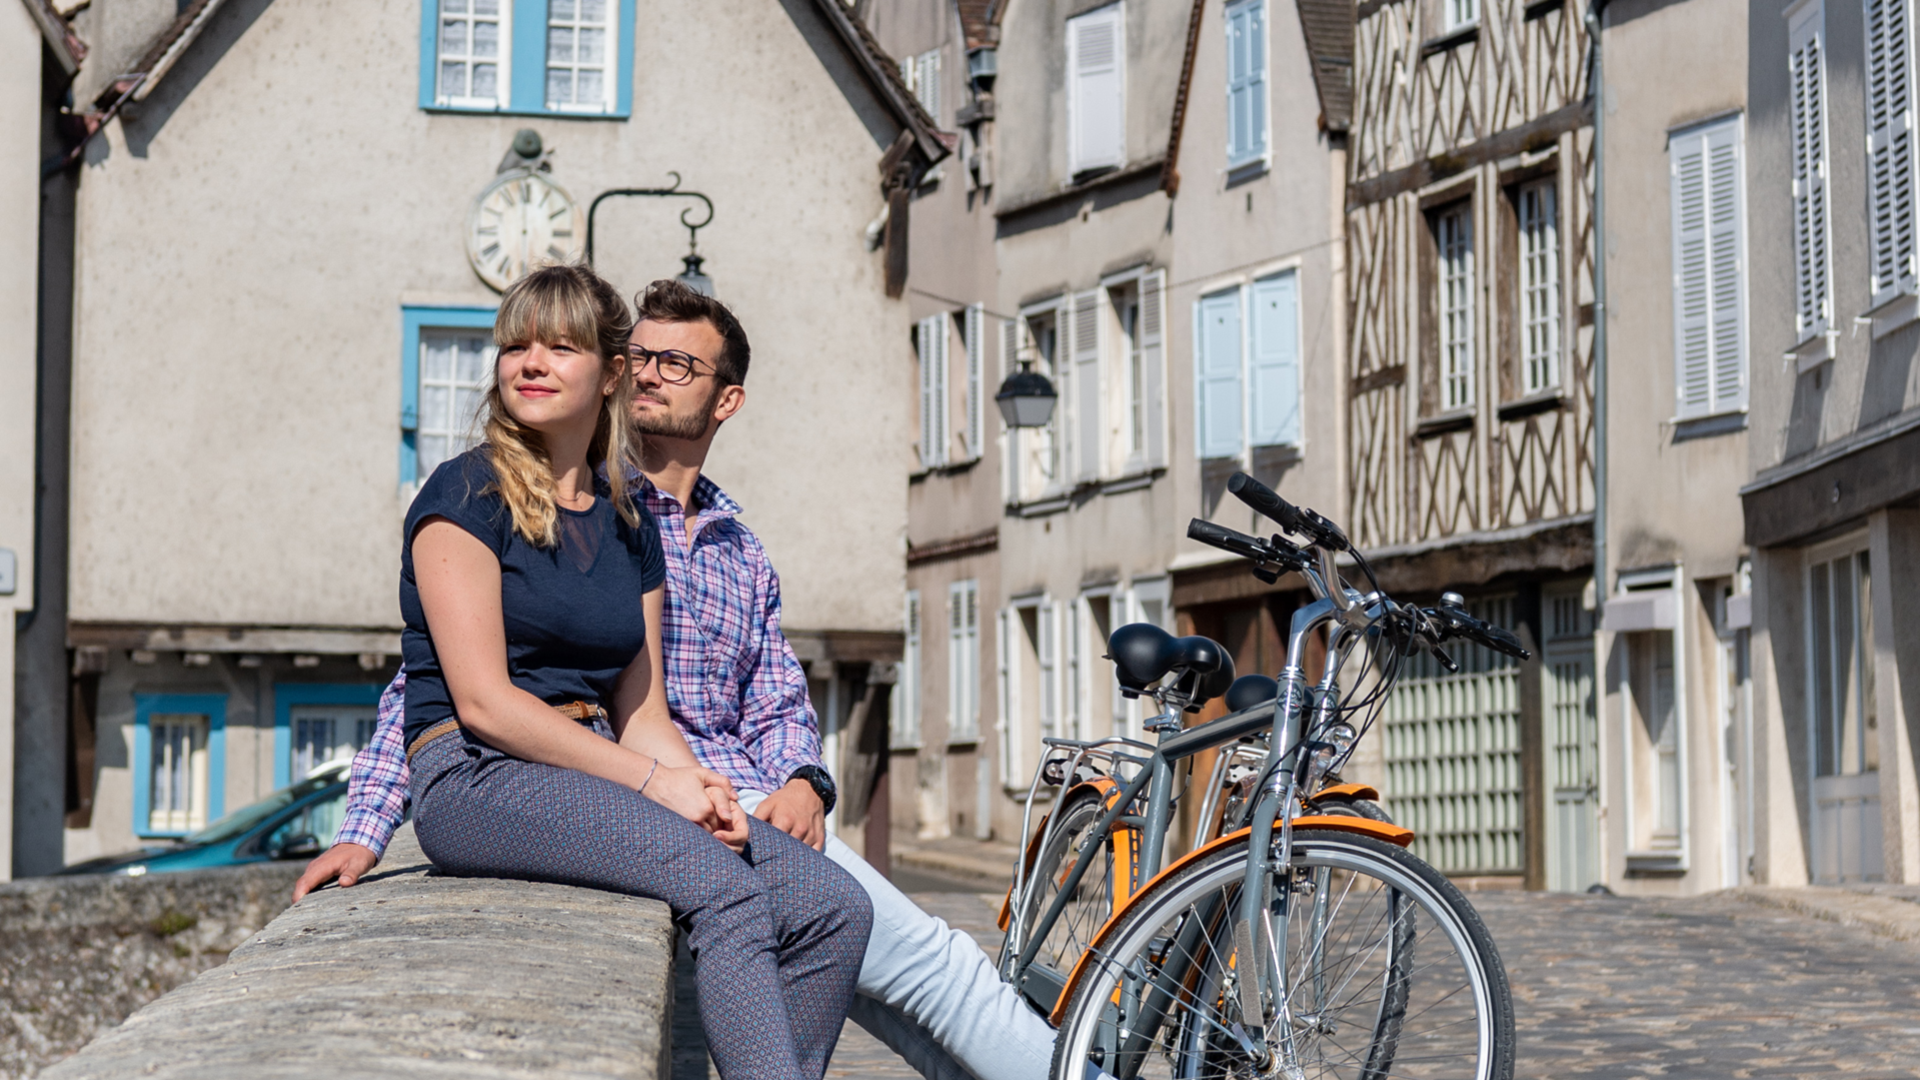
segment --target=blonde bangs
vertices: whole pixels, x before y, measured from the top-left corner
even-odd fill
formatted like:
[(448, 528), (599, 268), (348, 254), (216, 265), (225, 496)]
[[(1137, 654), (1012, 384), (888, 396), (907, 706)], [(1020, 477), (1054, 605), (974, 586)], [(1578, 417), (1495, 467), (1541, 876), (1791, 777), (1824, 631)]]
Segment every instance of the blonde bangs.
[[(633, 321), (618, 290), (584, 266), (561, 265), (539, 268), (509, 288), (496, 315), (494, 338), (498, 348), (534, 344), (551, 345), (561, 341), (601, 357), (604, 372), (613, 378), (614, 391), (605, 399), (589, 451), (589, 465), (605, 466), (614, 508), (633, 527), (642, 521), (632, 499), (630, 477), (638, 475), (638, 441), (629, 430), (630, 379), (626, 377), (628, 339)], [(536, 547), (551, 548), (558, 544), (557, 503), (551, 464), (541, 434), (518, 423), (506, 410), (496, 377), (486, 396), (485, 444), (495, 475), (494, 488), (509, 508), (516, 532)]]
[(523, 280), (524, 288), (514, 287), (504, 298), (495, 318), (494, 339), (497, 348), (538, 344), (550, 345), (563, 340), (577, 348), (603, 354), (605, 350), (600, 331), (601, 321), (592, 296), (568, 276), (536, 274)]

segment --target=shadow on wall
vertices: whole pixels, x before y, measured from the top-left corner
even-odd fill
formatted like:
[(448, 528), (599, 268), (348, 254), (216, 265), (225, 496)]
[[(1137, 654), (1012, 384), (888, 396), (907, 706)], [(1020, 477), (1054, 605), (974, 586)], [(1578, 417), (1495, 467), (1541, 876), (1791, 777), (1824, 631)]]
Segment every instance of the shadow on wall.
[[(230, 0), (212, 15), (207, 26), (168, 72), (153, 93), (142, 101), (128, 103), (122, 112), (122, 129), (129, 151), (135, 158), (144, 159), (152, 142), (179, 107), (271, 4), (273, 0)], [(94, 140), (89, 155), (90, 164), (104, 159), (105, 140)]]
[(1856, 429), (1862, 429), (1901, 412), (1912, 398), (1915, 353), (1920, 347), (1920, 323), (1916, 323), (1873, 343), (1869, 353)]

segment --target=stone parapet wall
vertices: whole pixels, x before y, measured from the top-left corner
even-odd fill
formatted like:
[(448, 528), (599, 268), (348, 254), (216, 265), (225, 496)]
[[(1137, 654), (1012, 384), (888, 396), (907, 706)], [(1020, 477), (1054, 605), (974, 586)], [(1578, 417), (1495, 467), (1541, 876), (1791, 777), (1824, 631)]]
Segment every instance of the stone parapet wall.
[(76, 1051), (144, 1005), (205, 970), (214, 967), (285, 908), (301, 864), (269, 864), (137, 877), (93, 875), (28, 879), (0, 885), (0, 1078), (25, 1078)]
[(396, 837), (381, 864), (354, 889), (325, 889), (285, 912), (233, 951), (228, 961), (147, 1006), (73, 1056), (41, 1074), (47, 1080), (280, 1078), (397, 1077), (667, 1077), (674, 928), (664, 904), (623, 895), (556, 885), (433, 875), (408, 826)]

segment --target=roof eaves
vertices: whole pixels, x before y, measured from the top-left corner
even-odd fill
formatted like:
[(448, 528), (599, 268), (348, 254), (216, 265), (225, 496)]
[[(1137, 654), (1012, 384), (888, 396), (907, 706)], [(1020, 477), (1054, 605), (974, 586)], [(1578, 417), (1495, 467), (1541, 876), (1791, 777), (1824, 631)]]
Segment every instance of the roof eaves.
[(110, 108), (114, 102), (130, 97), (134, 101), (144, 100), (203, 31), (226, 0), (191, 0), (172, 23), (156, 37), (138, 61), (126, 72), (119, 76), (95, 98), (95, 105), (103, 109)]
[(1350, 126), (1352, 110), (1355, 0), (1297, 0), (1296, 5), (1322, 110), (1322, 119), (1327, 131), (1346, 132)]
[(861, 66), (896, 120), (913, 133), (915, 143), (929, 165), (946, 157), (950, 151), (935, 122), (926, 112), (902, 80), (898, 63), (889, 56), (862, 21), (853, 17), (840, 0), (815, 0), (816, 6), (839, 35), (843, 43)]
[(74, 31), (70, 23), (46, 0), (23, 0), (26, 8), (40, 29), (47, 44), (61, 65), (66, 75), (70, 77), (76, 74), (88, 51), (87, 47)]

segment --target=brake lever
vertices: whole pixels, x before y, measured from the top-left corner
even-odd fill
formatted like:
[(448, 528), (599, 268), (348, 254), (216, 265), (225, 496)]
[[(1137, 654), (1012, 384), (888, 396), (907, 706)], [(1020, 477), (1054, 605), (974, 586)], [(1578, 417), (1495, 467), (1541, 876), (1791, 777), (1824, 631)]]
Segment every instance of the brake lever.
[(1458, 674), (1462, 669), (1437, 642), (1430, 642), (1427, 647), (1432, 656), (1449, 674)]

